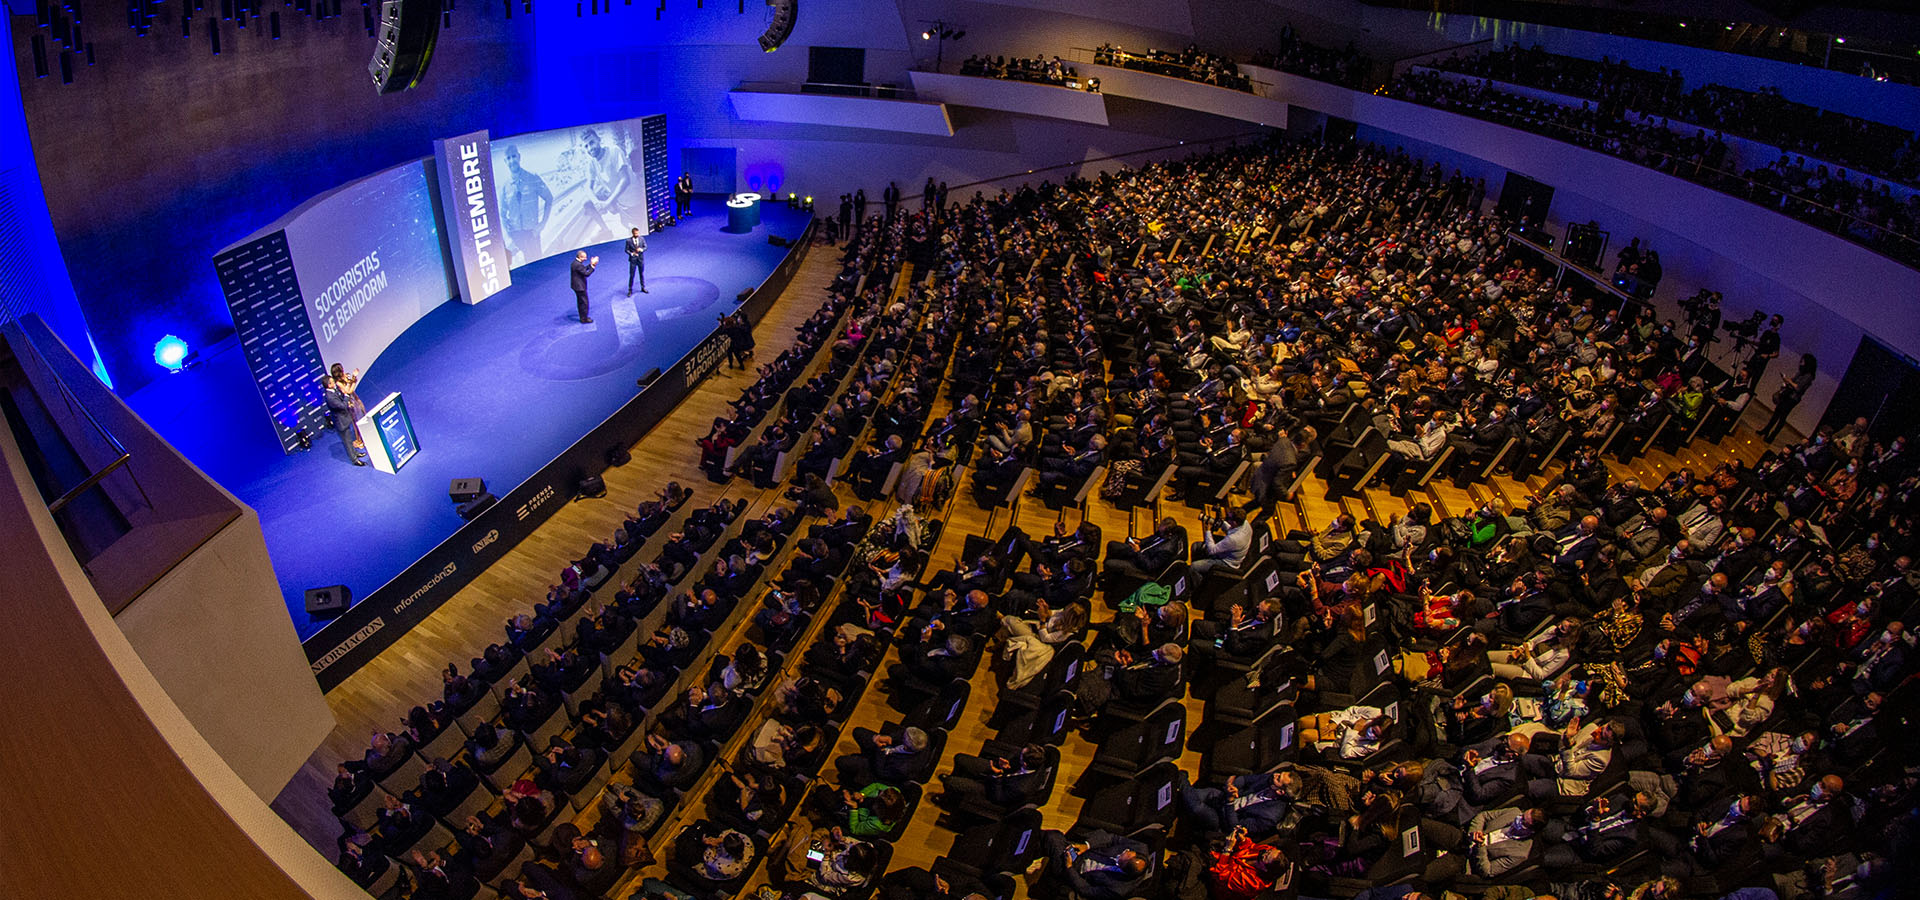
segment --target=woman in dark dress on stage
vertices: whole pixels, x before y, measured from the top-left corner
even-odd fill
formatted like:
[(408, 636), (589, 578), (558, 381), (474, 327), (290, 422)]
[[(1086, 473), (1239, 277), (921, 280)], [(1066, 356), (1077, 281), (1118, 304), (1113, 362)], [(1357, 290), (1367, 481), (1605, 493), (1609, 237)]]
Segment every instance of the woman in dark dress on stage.
[(331, 365), (330, 373), (342, 392), (346, 394), (351, 404), (351, 415), (355, 425), (355, 437), (354, 444), (357, 449), (364, 449), (365, 443), (356, 423), (367, 413), (364, 401), (357, 395), (357, 388), (360, 378), (359, 369), (349, 372), (345, 371), (343, 364), (337, 362)]

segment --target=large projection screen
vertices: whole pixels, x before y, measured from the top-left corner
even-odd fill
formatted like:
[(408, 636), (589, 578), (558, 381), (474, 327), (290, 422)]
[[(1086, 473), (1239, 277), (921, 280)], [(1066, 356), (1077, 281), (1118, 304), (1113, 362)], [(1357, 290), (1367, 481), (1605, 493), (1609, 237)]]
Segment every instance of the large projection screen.
[(434, 208), (434, 189), (429, 160), (421, 160), (376, 173), (318, 198), (295, 213), (285, 224), (288, 246), (321, 358), (327, 364), (340, 363), (350, 370), (367, 368), (391, 342), (421, 317), (454, 296), (455, 288)]
[(492, 139), (493, 174), (502, 225), (515, 267), (550, 256), (626, 237), (633, 227), (649, 232), (640, 118)]

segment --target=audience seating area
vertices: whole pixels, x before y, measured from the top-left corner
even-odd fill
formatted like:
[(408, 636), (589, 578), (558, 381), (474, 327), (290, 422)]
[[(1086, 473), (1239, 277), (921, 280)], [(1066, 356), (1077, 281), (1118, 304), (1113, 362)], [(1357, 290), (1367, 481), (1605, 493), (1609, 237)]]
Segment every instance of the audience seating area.
[[(1617, 63), (1599, 63), (1535, 51), (1509, 50), (1419, 65), (1379, 90), (1389, 96), (1487, 119), (1607, 153), (1741, 197), (1848, 238), (1908, 264), (1920, 265), (1920, 194), (1912, 186), (1920, 149), (1913, 132), (1784, 101), (1774, 94), (1707, 85), (1683, 95), (1679, 73), (1650, 73)], [(1742, 134), (1780, 149), (1781, 156), (1762, 167), (1746, 168), (1731, 154), (1722, 133)], [(1523, 95), (1506, 84), (1566, 94), (1564, 102)], [(1889, 176), (1908, 183), (1890, 188)]]
[(1748, 137), (1867, 174), (1912, 185), (1920, 182), (1920, 140), (1913, 131), (1786, 100), (1775, 90), (1752, 91), (1710, 83), (1687, 90), (1680, 71), (1644, 71), (1619, 60), (1587, 60), (1518, 46), (1462, 57), (1456, 56), (1431, 64), (1436, 68), (1601, 101), (1616, 108), (1675, 119)]
[(1374, 61), (1350, 43), (1344, 49), (1315, 44), (1302, 39), (1289, 24), (1282, 29), (1278, 46), (1255, 56), (1254, 64), (1289, 73), (1358, 89), (1369, 87)]
[(1098, 79), (1089, 78), (1083, 83), (1074, 67), (1067, 64), (1059, 57), (1008, 58), (1004, 57), (970, 56), (962, 64), (959, 74), (1071, 87), (1098, 93)]
[(1109, 44), (1104, 44), (1094, 50), (1094, 63), (1137, 70), (1249, 92), (1253, 90), (1252, 81), (1240, 73), (1235, 62), (1227, 58), (1207, 53), (1194, 46), (1178, 51), (1150, 49), (1144, 52), (1129, 51)]
[[(1275, 142), (867, 220), (848, 243), (827, 300), (697, 447), (714, 488), (669, 488), (563, 571), (559, 585), (391, 733), (339, 772), (340, 866), (380, 897), (1071, 898), (1436, 896), (1650, 898), (1872, 894), (1910, 876), (1916, 836), (1915, 682), (1911, 506), (1920, 458), (1855, 426), (1648, 481), (1621, 476), (1649, 454), (1713, 446), (1735, 430), (1752, 394), (1800, 375), (1770, 370), (1778, 339), (1722, 349), (1618, 295), (1559, 286), (1460, 181), (1401, 154)], [(908, 835), (952, 834), (944, 853), (907, 842)]]
[[(1920, 136), (1914, 131), (1785, 100), (1774, 90), (1751, 91), (1710, 83), (1686, 91), (1682, 72), (1648, 71), (1614, 60), (1595, 61), (1549, 53), (1539, 48), (1510, 48), (1422, 63), (1374, 90), (1378, 93), (1502, 123), (1617, 156), (1727, 192), (1846, 237), (1908, 264), (1920, 266)], [(1256, 55), (1253, 64), (1357, 89), (1372, 87), (1373, 61), (1352, 46), (1338, 49), (1307, 42), (1287, 25), (1276, 48)], [(1255, 87), (1231, 59), (1199, 50), (1133, 52), (1105, 43), (1093, 52), (1093, 61), (1249, 92)], [(1056, 73), (1059, 60), (990, 61), (971, 58), (963, 72), (1063, 84)], [(1724, 140), (1730, 134), (1779, 149), (1778, 158), (1756, 168), (1741, 165)], [(1505, 84), (1564, 95), (1564, 103), (1501, 88)]]

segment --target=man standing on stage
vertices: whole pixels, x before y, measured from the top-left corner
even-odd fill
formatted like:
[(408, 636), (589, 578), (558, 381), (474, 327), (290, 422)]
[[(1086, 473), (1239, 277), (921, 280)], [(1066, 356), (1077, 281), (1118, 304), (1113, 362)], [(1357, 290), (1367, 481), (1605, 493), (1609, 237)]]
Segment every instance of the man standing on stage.
[(690, 215), (691, 205), (691, 200), (693, 193), (693, 183), (690, 173), (683, 172), (674, 187), (675, 210), (675, 219)]
[(342, 441), (353, 465), (360, 467), (367, 465), (362, 452), (355, 447), (355, 422), (352, 415), (353, 401), (330, 374), (321, 378), (324, 401), (329, 413), (330, 424)]
[(587, 280), (595, 271), (598, 261), (598, 256), (590, 258), (585, 250), (579, 250), (571, 266), (571, 286), (576, 295), (577, 308), (579, 320), (584, 324), (591, 324), (587, 285)]
[(631, 235), (624, 245), (630, 263), (628, 297), (633, 293), (634, 279), (638, 278), (642, 294), (650, 292), (645, 288), (644, 263), (644, 255), (647, 248), (646, 240), (637, 227), (631, 230)]

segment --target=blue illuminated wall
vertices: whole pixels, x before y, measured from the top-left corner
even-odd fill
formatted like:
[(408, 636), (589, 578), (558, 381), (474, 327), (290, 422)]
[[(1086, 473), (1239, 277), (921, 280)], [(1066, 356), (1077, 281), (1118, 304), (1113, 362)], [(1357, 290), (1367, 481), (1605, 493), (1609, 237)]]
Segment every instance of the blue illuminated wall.
[(92, 349), (92, 341), (52, 227), (32, 147), (26, 131), (20, 93), (15, 84), (0, 85), (0, 324), (29, 313), (37, 314), (103, 381), (112, 384), (109, 374)]
[[(155, 35), (143, 39), (105, 22), (91, 32), (99, 65), (78, 70), (73, 85), (33, 77), (30, 62), (15, 62), (34, 151), (40, 160), (46, 200), (77, 294), (119, 390), (126, 392), (164, 374), (151, 358), (152, 343), (165, 333), (176, 333), (201, 350), (234, 333), (211, 258), (222, 249), (319, 193), (432, 152), (431, 140), (484, 128), (506, 134), (579, 122), (579, 109), (560, 120), (544, 121), (538, 104), (524, 103), (530, 81), (520, 20), (503, 22), (498, 7), (462, 9), (440, 37), (438, 54), (421, 88), (394, 95), (375, 94), (365, 68), (371, 46), (357, 14), (318, 22), (300, 15), (283, 15), (282, 40), (275, 43), (263, 28), (237, 29), (223, 22), (223, 53), (212, 57), (204, 40), (187, 41)], [(15, 55), (23, 58), (32, 18), (12, 17)], [(178, 4), (162, 4), (163, 15), (177, 15)]]

